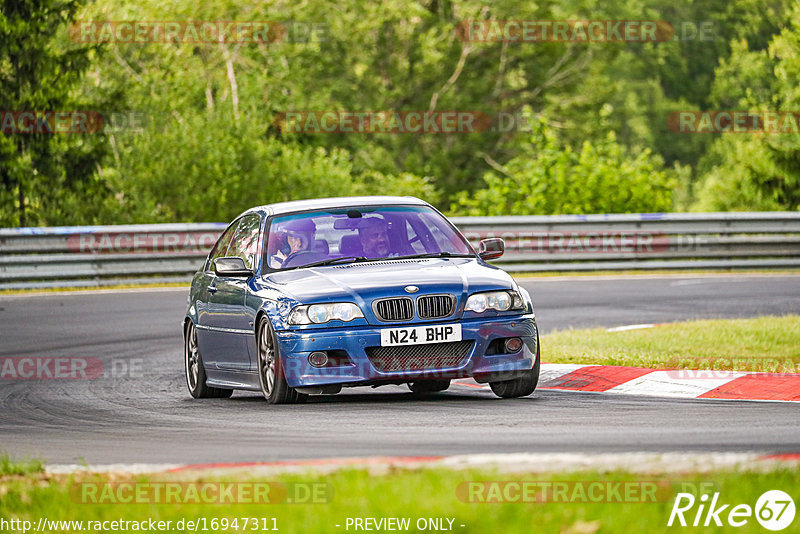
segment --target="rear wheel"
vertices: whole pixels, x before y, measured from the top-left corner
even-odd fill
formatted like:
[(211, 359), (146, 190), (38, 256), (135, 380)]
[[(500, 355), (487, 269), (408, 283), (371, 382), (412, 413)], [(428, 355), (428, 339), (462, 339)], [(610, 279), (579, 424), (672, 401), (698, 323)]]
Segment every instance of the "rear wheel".
[(232, 394), (234, 390), (213, 387), (206, 385), (206, 381), (207, 377), (198, 347), (196, 328), (190, 320), (185, 330), (185, 371), (187, 386), (192, 397), (197, 398), (229, 398)]
[(409, 382), (408, 385), (409, 389), (414, 393), (421, 394), (438, 392), (447, 390), (450, 386), (450, 380), (427, 380), (423, 381)]
[(286, 381), (277, 339), (271, 324), (265, 317), (259, 324), (257, 341), (258, 347), (258, 372), (262, 393), (269, 404), (277, 404), (300, 403), (307, 399), (307, 395), (299, 393), (289, 386)]
[(540, 372), (540, 362), (538, 340), (537, 341), (537, 351), (536, 362), (531, 370), (527, 371), (522, 377), (506, 381), (496, 382), (490, 382), (490, 386), (493, 392), (498, 396), (502, 398), (514, 398), (527, 396), (533, 393), (537, 386)]

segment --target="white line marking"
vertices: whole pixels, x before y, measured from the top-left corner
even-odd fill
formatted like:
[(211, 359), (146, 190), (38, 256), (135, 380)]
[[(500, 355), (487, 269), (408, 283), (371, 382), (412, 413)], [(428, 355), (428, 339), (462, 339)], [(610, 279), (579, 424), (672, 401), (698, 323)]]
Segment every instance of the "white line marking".
[[(771, 465), (784, 465), (788, 460), (765, 458), (764, 454), (752, 452), (656, 452), (590, 453), (521, 453), (480, 454), (458, 455), (414, 462), (405, 462), (401, 459), (388, 457), (367, 457), (325, 466), (308, 466), (301, 460), (296, 463), (288, 462), (278, 466), (272, 465), (258, 466), (248, 465), (244, 467), (251, 476), (273, 475), (277, 473), (302, 471), (330, 472), (362, 466), (376, 473), (386, 472), (390, 466), (405, 469), (417, 469), (421, 467), (459, 469), (489, 468), (508, 473), (547, 473), (583, 470), (624, 470), (634, 473), (680, 473), (691, 471), (704, 473), (722, 469), (758, 470)], [(116, 464), (112, 466), (106, 465), (88, 466), (89, 472), (113, 472), (138, 474), (142, 464)], [(217, 467), (203, 471), (218, 476), (244, 469), (234, 464), (229, 467)], [(187, 477), (197, 477), (197, 471), (187, 471)], [(56, 472), (56, 466), (46, 466), (47, 472)], [(87, 466), (75, 466), (81, 472), (87, 472)], [(168, 469), (164, 463), (163, 471)]]
[(694, 398), (749, 373), (732, 373), (728, 375), (709, 378), (688, 377), (682, 378), (676, 375), (677, 371), (655, 371), (610, 389), (605, 393), (651, 396)]
[(672, 282), (671, 281), (669, 285), (674, 287), (678, 286), (699, 285), (707, 282), (705, 280), (693, 279), (687, 279), (685, 280), (681, 280)]
[(542, 364), (540, 371), (540, 375), (539, 384), (541, 385), (545, 382), (557, 379), (565, 375), (587, 366), (584, 364)]
[(49, 474), (68, 474), (81, 472), (102, 473), (119, 472), (124, 473), (137, 474), (156, 473), (179, 468), (185, 464), (116, 464), (94, 465), (62, 464), (50, 464), (45, 466), (45, 472)]
[(656, 324), (649, 323), (647, 324), (635, 324), (619, 326), (617, 327), (607, 328), (605, 332), (619, 332), (632, 330), (643, 329), (648, 329), (657, 326)]

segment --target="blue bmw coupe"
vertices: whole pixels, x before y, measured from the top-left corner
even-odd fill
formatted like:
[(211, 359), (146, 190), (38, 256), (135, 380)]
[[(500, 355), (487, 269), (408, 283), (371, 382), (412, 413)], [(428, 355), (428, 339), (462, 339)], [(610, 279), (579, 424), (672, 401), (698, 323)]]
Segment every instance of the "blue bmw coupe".
[(184, 326), (186, 382), (194, 398), (229, 397), (235, 389), (261, 391), (270, 404), (302, 402), (311, 394), (336, 394), (344, 387), (406, 384), (415, 393), (431, 393), (448, 389), (451, 379), (469, 377), (489, 385), (496, 395), (509, 398), (530, 395), (536, 388), (540, 370), (538, 332), (530, 295), (502, 270), (485, 262), (503, 255), (504, 245), (501, 239), (483, 239), (477, 252), (450, 221), (429, 204), (417, 198), (383, 196), (320, 199), (273, 204), (249, 209), (228, 225), (193, 279)]

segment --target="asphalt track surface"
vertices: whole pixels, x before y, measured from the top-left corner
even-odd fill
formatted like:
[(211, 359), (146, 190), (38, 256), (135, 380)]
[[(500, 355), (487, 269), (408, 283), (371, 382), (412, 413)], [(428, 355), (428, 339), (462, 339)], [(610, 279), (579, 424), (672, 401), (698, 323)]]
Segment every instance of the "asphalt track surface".
[[(34, 456), (52, 463), (217, 463), (385, 455), (432, 455), (527, 452), (718, 451), (800, 452), (800, 419), (797, 404), (668, 399), (540, 390), (528, 398), (503, 400), (486, 391), (460, 387), (422, 399), (413, 398), (405, 387), (389, 386), (376, 389), (350, 389), (337, 396), (312, 397), (306, 405), (269, 407), (257, 393), (239, 392), (227, 400), (192, 400), (184, 385), (180, 321), (184, 313), (187, 290), (158, 290), (0, 297), (0, 356), (94, 357), (102, 360), (106, 369), (116, 369), (116, 376), (87, 380), (0, 381), (0, 448), (16, 457)], [(538, 321), (544, 332), (570, 327), (607, 326), (704, 318), (743, 317), (800, 313), (800, 275), (701, 275), (623, 278), (556, 278), (520, 279), (534, 297)]]

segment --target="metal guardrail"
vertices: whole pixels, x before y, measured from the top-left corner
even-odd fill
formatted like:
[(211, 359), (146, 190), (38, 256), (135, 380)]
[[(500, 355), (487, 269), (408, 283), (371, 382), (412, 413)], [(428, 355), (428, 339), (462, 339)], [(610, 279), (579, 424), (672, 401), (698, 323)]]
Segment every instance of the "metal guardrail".
[(0, 229), (0, 289), (83, 286), (99, 286), (123, 283), (132, 284), (160, 282), (186, 282), (197, 269), (227, 224), (223, 223), (201, 223), (197, 224), (166, 224)]
[[(489, 217), (456, 217), (451, 219), (474, 244), (485, 237), (502, 237), (506, 242), (506, 253), (496, 264), (513, 272), (681, 269), (800, 268), (800, 212), (736, 212), (692, 214), (630, 214)], [(190, 279), (226, 225), (222, 223), (205, 223), (0, 229), (0, 289), (70, 286), (97, 286), (122, 283), (165, 282), (184, 282)]]
[(515, 272), (620, 270), (780, 268), (800, 268), (800, 212), (726, 212), (718, 213), (571, 215), (511, 217), (473, 217), (452, 219), (472, 242), (491, 236), (502, 237), (506, 242), (506, 253), (498, 264)]

